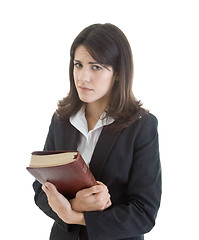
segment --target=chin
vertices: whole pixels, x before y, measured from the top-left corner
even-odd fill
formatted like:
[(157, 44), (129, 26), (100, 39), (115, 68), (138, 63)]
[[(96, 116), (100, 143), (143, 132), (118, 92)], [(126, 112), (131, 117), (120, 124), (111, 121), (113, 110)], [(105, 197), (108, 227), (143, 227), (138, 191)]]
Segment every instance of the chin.
[(90, 99), (87, 97), (79, 97), (82, 102), (87, 103), (91, 103), (95, 101), (91, 99)]

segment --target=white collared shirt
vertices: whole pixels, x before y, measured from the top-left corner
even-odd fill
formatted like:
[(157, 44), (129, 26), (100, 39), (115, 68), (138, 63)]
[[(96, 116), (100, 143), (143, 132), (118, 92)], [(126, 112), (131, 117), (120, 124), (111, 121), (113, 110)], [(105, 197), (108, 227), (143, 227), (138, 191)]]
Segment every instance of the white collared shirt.
[(93, 129), (89, 131), (88, 130), (87, 121), (85, 115), (85, 109), (81, 108), (75, 115), (70, 117), (70, 122), (80, 133), (80, 137), (77, 146), (77, 151), (79, 151), (85, 161), (87, 165), (89, 165), (93, 153), (99, 137), (104, 126), (108, 125), (114, 122), (114, 119), (110, 117), (105, 118), (106, 115), (105, 112), (103, 113)]

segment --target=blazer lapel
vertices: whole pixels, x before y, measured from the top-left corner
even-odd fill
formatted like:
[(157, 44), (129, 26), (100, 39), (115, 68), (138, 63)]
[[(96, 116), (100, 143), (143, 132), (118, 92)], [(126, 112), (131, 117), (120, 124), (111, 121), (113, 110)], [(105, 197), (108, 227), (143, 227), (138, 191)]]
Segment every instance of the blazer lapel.
[(77, 146), (79, 134), (79, 131), (69, 122), (68, 121), (67, 131), (65, 131), (66, 135), (65, 136), (65, 145), (64, 147), (68, 150), (77, 150)]
[(119, 136), (121, 132), (121, 130), (116, 130), (108, 126), (107, 126), (103, 128), (103, 129), (97, 143), (93, 154), (91, 160), (89, 167), (96, 179), (97, 180), (100, 178), (101, 172), (104, 164), (116, 141)]

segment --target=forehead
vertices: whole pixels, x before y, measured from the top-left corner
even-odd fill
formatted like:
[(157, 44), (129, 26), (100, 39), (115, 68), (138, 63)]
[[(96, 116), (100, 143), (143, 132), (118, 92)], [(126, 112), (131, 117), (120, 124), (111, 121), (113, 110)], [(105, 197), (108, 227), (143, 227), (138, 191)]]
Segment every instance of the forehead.
[(81, 45), (77, 47), (75, 51), (74, 58), (74, 60), (80, 60), (78, 61), (84, 60), (95, 61), (95, 59), (94, 59), (83, 45)]

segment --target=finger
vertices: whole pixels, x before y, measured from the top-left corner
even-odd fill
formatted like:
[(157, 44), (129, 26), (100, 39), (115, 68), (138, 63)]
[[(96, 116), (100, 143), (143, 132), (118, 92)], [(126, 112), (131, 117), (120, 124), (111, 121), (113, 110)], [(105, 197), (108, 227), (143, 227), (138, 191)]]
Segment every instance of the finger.
[(103, 186), (97, 185), (94, 186), (86, 189), (84, 189), (78, 192), (76, 196), (80, 196), (84, 198), (85, 198), (91, 195), (98, 193), (103, 190)]
[(93, 196), (95, 196), (95, 200), (100, 204), (101, 204), (105, 205), (110, 199), (110, 194), (106, 191), (101, 191), (101, 192), (95, 195)]
[(42, 185), (42, 190), (47, 194), (49, 194), (49, 190), (48, 189), (45, 185), (46, 184)]
[(46, 194), (46, 190), (45, 187), (46, 189), (45, 185), (42, 185), (42, 189)]
[(58, 192), (55, 186), (52, 184), (48, 182), (47, 182), (42, 186), (42, 190), (44, 191), (48, 198), (51, 196), (57, 196), (58, 194)]
[(103, 183), (99, 181), (96, 182), (101, 186), (103, 186), (103, 189), (101, 190), (104, 190), (108, 192), (109, 191), (107, 186)]
[(105, 205), (104, 209), (106, 209), (112, 205), (112, 203), (110, 199), (109, 200)]
[(52, 192), (56, 193), (57, 191), (56, 187), (54, 186), (56, 185), (51, 184), (53, 183), (47, 182), (44, 184), (47, 189), (51, 192)]
[(109, 201), (111, 196), (110, 195), (109, 193), (108, 193), (105, 199), (107, 199), (104, 201), (108, 202)]
[(107, 186), (105, 184), (99, 181), (97, 181), (97, 184), (104, 186)]
[(110, 197), (110, 195), (108, 191), (107, 187), (103, 186), (103, 189), (99, 192), (95, 194), (96, 200), (105, 199), (107, 199), (107, 202)]

